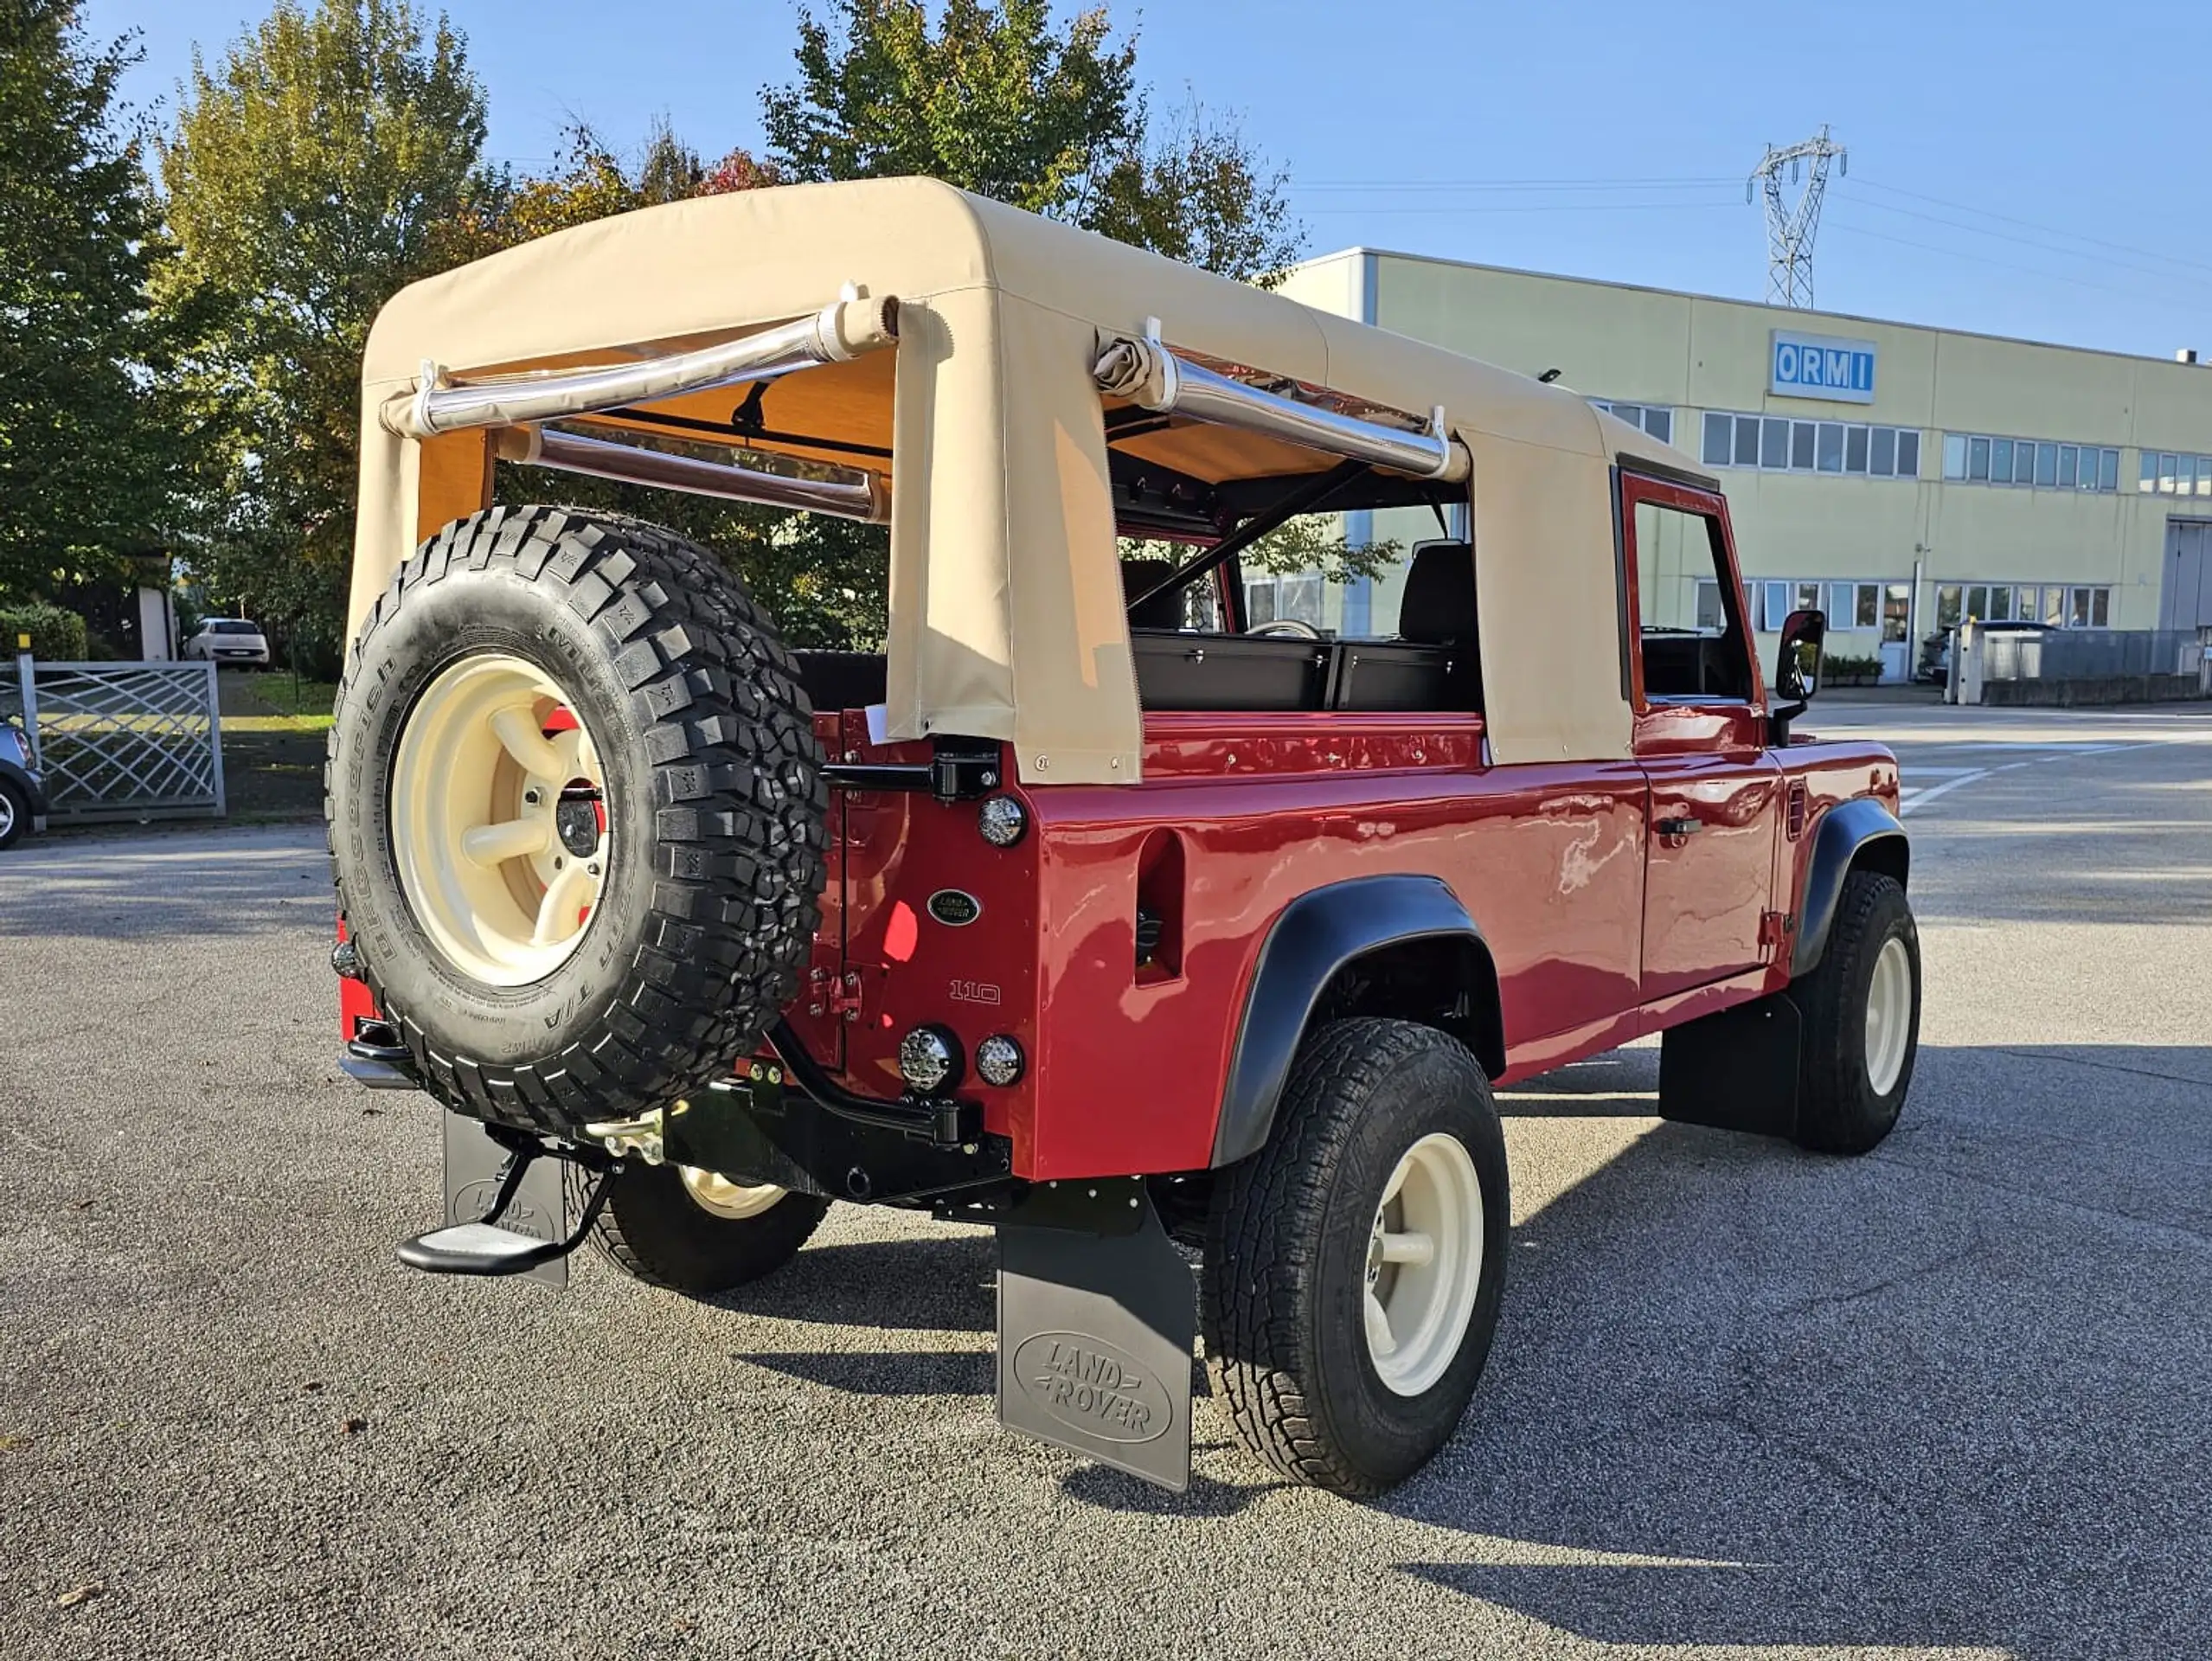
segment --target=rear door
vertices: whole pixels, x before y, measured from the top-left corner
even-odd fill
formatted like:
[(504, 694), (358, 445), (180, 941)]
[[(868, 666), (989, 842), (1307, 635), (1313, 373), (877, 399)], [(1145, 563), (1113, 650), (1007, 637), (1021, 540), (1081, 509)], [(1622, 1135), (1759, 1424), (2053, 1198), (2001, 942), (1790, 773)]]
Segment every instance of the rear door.
[(1621, 516), (1637, 760), (1649, 783), (1649, 813), (1640, 995), (1645, 1004), (1758, 968), (1771, 958), (1775, 939), (1769, 918), (1783, 798), (1782, 770), (1766, 747), (1766, 696), (1753, 649), (1724, 500), (1717, 493), (1625, 472), (1621, 475)]

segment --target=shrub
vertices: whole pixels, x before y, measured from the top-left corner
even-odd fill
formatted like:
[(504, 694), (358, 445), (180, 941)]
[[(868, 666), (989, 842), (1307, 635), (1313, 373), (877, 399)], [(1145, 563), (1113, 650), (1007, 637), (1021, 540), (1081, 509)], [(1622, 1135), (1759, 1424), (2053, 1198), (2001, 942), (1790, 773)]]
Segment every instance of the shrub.
[(1879, 656), (1861, 657), (1831, 654), (1824, 657), (1823, 677), (1837, 682), (1857, 678), (1878, 678), (1882, 669)]
[(47, 602), (29, 601), (0, 605), (0, 660), (12, 662), (18, 650), (18, 636), (27, 632), (31, 638), (31, 650), (35, 657), (50, 661), (84, 661), (88, 652), (87, 625), (81, 616)]

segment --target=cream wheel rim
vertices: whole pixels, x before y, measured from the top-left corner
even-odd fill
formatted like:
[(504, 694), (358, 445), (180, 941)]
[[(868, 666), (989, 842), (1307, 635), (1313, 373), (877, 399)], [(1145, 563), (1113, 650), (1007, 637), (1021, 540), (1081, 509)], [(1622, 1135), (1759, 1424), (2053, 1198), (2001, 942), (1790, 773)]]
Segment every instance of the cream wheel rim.
[(728, 1220), (741, 1220), (758, 1215), (773, 1207), (785, 1196), (787, 1190), (773, 1184), (747, 1185), (702, 1168), (678, 1166), (677, 1170), (686, 1190), (696, 1203), (712, 1215)]
[(465, 657), (437, 674), (406, 718), (394, 763), (390, 816), (397, 877), (412, 912), (437, 951), (458, 972), (485, 984), (514, 988), (543, 979), (574, 955), (598, 906), (612, 851), (606, 829), (604, 776), (597, 747), (559, 685), (540, 668), (517, 657), (488, 651)]
[(1913, 978), (1910, 959), (1903, 939), (1893, 934), (1885, 940), (1876, 958), (1869, 987), (1866, 1015), (1865, 1050), (1869, 1084), (1875, 1096), (1886, 1096), (1894, 1089), (1903, 1069), (1910, 1029), (1913, 997)]
[(1464, 1143), (1440, 1132), (1420, 1138), (1401, 1157), (1386, 1185), (1370, 1230), (1363, 1293), (1364, 1329), (1369, 1358), (1382, 1384), (1397, 1395), (1414, 1397), (1433, 1387), (1459, 1356), (1476, 1304), (1483, 1270), (1484, 1215), (1480, 1181)]

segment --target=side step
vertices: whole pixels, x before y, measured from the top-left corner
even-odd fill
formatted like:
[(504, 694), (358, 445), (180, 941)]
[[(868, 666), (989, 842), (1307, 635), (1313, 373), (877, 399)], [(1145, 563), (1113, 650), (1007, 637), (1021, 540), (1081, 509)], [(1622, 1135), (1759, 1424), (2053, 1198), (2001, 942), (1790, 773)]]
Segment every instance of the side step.
[[(402, 1241), (396, 1252), (402, 1264), (426, 1273), (475, 1276), (502, 1276), (528, 1273), (559, 1265), (587, 1238), (609, 1194), (613, 1162), (594, 1162), (593, 1188), (576, 1225), (562, 1233), (566, 1206), (557, 1167), (570, 1156), (551, 1156), (534, 1138), (498, 1132), (449, 1115), (446, 1138), (448, 1215), (466, 1215), (461, 1207), (478, 1200), (488, 1189), (490, 1196), (481, 1215)], [(471, 1177), (471, 1168), (481, 1170), (483, 1151), (504, 1151), (506, 1158), (492, 1177)], [(551, 1182), (529, 1185), (550, 1191), (525, 1195), (525, 1183), (534, 1169)], [(456, 1148), (456, 1129), (465, 1139)], [(565, 1280), (565, 1267), (555, 1271)]]

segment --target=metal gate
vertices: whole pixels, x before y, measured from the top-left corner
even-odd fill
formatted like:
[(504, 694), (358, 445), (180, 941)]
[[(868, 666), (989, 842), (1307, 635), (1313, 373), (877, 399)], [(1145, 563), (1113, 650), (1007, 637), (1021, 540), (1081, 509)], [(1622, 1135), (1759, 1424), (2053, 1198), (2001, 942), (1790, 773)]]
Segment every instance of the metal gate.
[(17, 658), (16, 691), (35, 766), (42, 772), (55, 823), (166, 817), (222, 817), (226, 811), (215, 664), (209, 663), (46, 663), (24, 655)]

